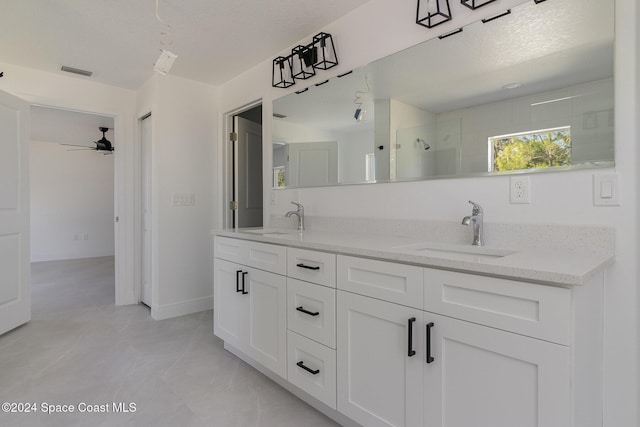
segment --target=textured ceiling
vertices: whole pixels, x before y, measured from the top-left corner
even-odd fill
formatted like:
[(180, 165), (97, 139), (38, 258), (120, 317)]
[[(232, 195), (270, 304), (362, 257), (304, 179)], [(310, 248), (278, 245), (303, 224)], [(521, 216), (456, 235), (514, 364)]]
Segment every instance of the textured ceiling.
[(162, 40), (173, 42), (168, 49), (179, 56), (169, 74), (218, 85), (227, 81), (246, 69), (274, 56), (294, 43), (320, 30), (329, 23), (368, 1), (361, 0), (159, 0), (160, 18), (173, 26), (169, 36), (160, 36), (167, 28), (156, 19), (156, 0), (3, 0), (0, 16), (0, 61), (58, 73), (62, 65), (93, 71), (93, 80), (130, 89), (137, 89), (152, 75), (154, 62), (159, 58)]

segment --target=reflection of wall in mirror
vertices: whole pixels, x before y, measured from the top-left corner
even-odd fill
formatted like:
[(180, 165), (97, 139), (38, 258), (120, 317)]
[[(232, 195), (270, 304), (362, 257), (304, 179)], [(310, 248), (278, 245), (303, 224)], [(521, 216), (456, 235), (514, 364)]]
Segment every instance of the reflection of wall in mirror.
[[(404, 180), (425, 177), (424, 170), (433, 169), (434, 153), (424, 149), (423, 145), (417, 142), (418, 138), (433, 140), (433, 129), (435, 121), (435, 115), (429, 112), (411, 105), (391, 99), (389, 120), (390, 124), (390, 179), (395, 180)], [(420, 127), (430, 129), (426, 135), (421, 135), (412, 131)], [(398, 135), (405, 135), (407, 140), (398, 141)]]
[(366, 173), (367, 160), (367, 155), (373, 153), (372, 141), (374, 140), (374, 131), (372, 127), (363, 127), (360, 129), (356, 128), (338, 133), (339, 137), (339, 183), (356, 183), (365, 182), (367, 178)]
[(614, 161), (613, 116), (614, 96), (612, 78), (571, 86), (566, 88), (480, 105), (475, 107), (437, 114), (436, 134), (440, 134), (439, 129), (443, 121), (458, 121), (460, 128), (460, 144), (463, 155), (461, 159), (461, 174), (487, 172), (487, 160), (489, 153), (488, 139), (493, 136), (566, 126), (571, 126), (573, 164), (597, 161)]

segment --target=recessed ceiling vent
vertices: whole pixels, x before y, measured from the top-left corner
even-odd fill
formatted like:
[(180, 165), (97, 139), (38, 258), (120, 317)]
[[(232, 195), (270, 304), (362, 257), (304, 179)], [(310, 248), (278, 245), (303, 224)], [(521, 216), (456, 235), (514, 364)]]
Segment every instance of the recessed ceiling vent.
[(85, 76), (89, 77), (92, 76), (93, 72), (75, 68), (66, 66), (62, 66), (61, 69), (63, 71), (76, 74)]
[(273, 113), (273, 117), (280, 118), (286, 118), (287, 116), (283, 114), (277, 113)]

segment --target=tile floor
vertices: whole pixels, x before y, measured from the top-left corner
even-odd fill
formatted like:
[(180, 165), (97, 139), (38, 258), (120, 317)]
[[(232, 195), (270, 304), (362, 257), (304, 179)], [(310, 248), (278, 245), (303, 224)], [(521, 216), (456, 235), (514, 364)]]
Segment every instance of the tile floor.
[[(222, 342), (212, 334), (212, 311), (159, 321), (152, 320), (146, 306), (114, 306), (114, 262), (112, 257), (88, 259), (34, 263), (32, 267), (32, 321), (0, 337), (0, 402), (33, 403), (38, 412), (17, 414), (0, 412), (0, 426), (181, 426), (213, 426), (217, 427), (274, 426), (317, 427), (338, 425), (280, 387), (254, 369), (223, 349)], [(45, 414), (42, 405), (74, 405), (76, 412)], [(81, 404), (98, 405), (98, 411), (109, 407), (110, 412), (97, 413), (79, 412)], [(114, 404), (135, 404), (135, 412), (114, 412)]]

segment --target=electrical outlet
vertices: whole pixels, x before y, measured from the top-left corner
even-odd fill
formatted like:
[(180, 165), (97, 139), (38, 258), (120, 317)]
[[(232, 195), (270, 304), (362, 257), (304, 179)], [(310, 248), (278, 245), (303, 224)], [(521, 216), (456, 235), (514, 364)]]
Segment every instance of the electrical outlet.
[(530, 181), (529, 176), (511, 176), (510, 179), (510, 204), (529, 204), (531, 195), (530, 188)]

